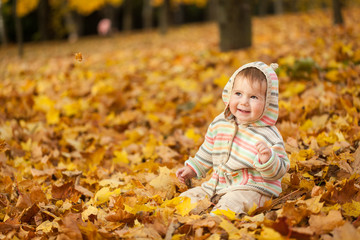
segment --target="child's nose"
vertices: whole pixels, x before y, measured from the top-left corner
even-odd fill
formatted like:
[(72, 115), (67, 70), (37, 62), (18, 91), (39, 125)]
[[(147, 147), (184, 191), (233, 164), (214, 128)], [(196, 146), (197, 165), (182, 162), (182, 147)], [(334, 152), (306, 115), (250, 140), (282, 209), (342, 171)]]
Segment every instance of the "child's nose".
[(240, 99), (240, 103), (243, 105), (247, 105), (248, 103), (248, 99), (244, 97)]

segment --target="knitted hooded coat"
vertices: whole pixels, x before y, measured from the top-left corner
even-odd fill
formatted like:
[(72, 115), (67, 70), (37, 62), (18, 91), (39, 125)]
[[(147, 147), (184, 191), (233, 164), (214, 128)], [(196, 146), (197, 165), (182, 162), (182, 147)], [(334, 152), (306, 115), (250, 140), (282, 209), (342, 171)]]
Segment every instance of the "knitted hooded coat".
[[(281, 183), (281, 179), (289, 168), (289, 160), (285, 151), (283, 140), (281, 134), (275, 126), (278, 116), (278, 79), (274, 69), (278, 66), (272, 63), (271, 67), (261, 62), (253, 62), (245, 65), (236, 70), (229, 80), (224, 89), (222, 95), (223, 100), (226, 106), (224, 112), (217, 116), (209, 126), (203, 143), (194, 157), (186, 161), (185, 165), (190, 166), (196, 173), (198, 178), (205, 177), (208, 171), (213, 168), (212, 176), (210, 180), (202, 184), (202, 188), (211, 196), (237, 190), (252, 190), (271, 197), (276, 197), (282, 192)], [(235, 78), (240, 71), (249, 67), (254, 67), (262, 71), (266, 77), (267, 83), (266, 99), (264, 111), (258, 120), (245, 124), (237, 124), (229, 108), (229, 102)], [(261, 164), (255, 145), (259, 141), (264, 141), (271, 150), (272, 155), (268, 162)]]

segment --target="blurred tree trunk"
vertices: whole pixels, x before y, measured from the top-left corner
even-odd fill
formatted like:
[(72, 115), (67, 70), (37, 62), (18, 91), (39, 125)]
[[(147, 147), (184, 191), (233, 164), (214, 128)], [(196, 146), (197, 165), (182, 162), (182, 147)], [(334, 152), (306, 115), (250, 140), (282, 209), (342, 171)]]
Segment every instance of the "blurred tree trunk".
[(268, 13), (267, 9), (268, 11), (268, 4), (269, 4), (268, 0), (259, 0), (259, 16), (264, 16)]
[(23, 49), (23, 41), (22, 24), (21, 19), (18, 15), (17, 17), (17, 0), (14, 0), (13, 3), (13, 14), (15, 22), (15, 27), (16, 37), (18, 45), (18, 55), (19, 57), (23, 57), (24, 50)]
[(216, 21), (217, 17), (217, 1), (215, 0), (208, 0), (207, 4), (207, 8), (206, 11), (207, 17), (206, 17), (208, 21)]
[(276, 15), (280, 15), (283, 14), (284, 11), (283, 0), (274, 0), (274, 10)]
[(251, 12), (251, 7), (250, 0), (219, 0), (218, 13), (218, 20), (220, 36), (220, 47), (221, 51), (226, 51), (243, 48), (250, 47), (252, 43), (252, 35)]
[(342, 10), (342, 7), (341, 0), (332, 0), (333, 6), (333, 21), (335, 25), (339, 24), (340, 25), (344, 24), (344, 22), (341, 10)]
[(48, 15), (49, 6), (48, 4), (48, 0), (40, 0), (38, 8), (38, 24), (40, 36), (40, 40), (45, 41), (49, 39), (48, 32), (48, 20), (49, 22)]
[(116, 7), (112, 5), (108, 4), (104, 7), (104, 17), (110, 19), (111, 23), (111, 28), (110, 32), (112, 33), (117, 32), (118, 28), (118, 26), (116, 18)]
[(123, 22), (123, 30), (126, 31), (130, 31), (132, 28), (133, 23), (132, 22), (132, 4), (133, 0), (124, 0), (123, 5), (124, 9)]
[(181, 25), (185, 22), (184, 12), (184, 8), (185, 8), (184, 4), (180, 3), (181, 4), (178, 4), (175, 8), (173, 12), (173, 19), (172, 19), (174, 24)]
[(73, 11), (72, 13), (74, 20), (75, 18), (75, 23), (76, 29), (78, 36), (83, 36), (84, 34), (84, 17), (82, 15), (75, 11)]
[(164, 0), (159, 9), (159, 26), (160, 34), (165, 35), (167, 32), (168, 31), (169, 19), (168, 13), (170, 5), (170, 1), (168, 0)]
[(292, 0), (291, 8), (292, 12), (298, 12), (299, 10), (299, 4), (298, 0)]
[[(65, 14), (64, 17), (65, 24), (68, 34), (68, 39), (70, 42), (74, 42), (78, 40), (79, 36), (79, 32), (80, 32), (78, 24), (77, 26), (77, 22), (75, 19), (75, 13), (73, 12), (69, 9), (67, 9)], [(62, 4), (66, 4), (65, 0)]]
[(151, 29), (153, 26), (153, 8), (151, 4), (151, 0), (143, 0), (143, 7), (142, 11), (143, 23), (143, 28), (146, 29)]
[(3, 46), (6, 46), (7, 44), (7, 37), (5, 25), (3, 16), (2, 5), (2, 1), (0, 1), (0, 30), (1, 42)]

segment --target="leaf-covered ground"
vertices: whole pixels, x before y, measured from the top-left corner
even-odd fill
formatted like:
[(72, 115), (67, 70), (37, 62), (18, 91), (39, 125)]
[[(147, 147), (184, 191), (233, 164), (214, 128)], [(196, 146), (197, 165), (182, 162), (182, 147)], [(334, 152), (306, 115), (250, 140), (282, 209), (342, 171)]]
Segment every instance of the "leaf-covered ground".
[[(346, 26), (332, 27), (331, 12), (318, 12), (253, 19), (254, 39), (252, 49), (223, 53), (218, 50), (218, 30), (215, 24), (185, 26), (172, 29), (164, 38), (156, 32), (141, 32), (107, 38), (87, 38), (76, 43), (52, 42), (45, 44), (29, 44), (25, 46), (25, 59), (17, 59), (15, 46), (0, 51), (0, 239), (103, 239), (290, 239), (360, 239), (360, 150), (359, 146), (360, 74), (360, 8), (344, 11)], [(215, 218), (208, 214), (212, 207), (208, 199), (193, 205), (187, 200), (177, 196), (188, 187), (179, 183), (174, 174), (187, 158), (196, 152), (212, 119), (223, 110), (221, 95), (222, 88), (233, 71), (242, 64), (257, 60), (279, 63), (280, 91), (280, 117), (277, 125), (283, 136), (292, 167), (283, 180), (283, 194), (260, 208), (254, 207), (246, 217), (238, 219), (229, 211)], [(195, 180), (192, 185), (197, 186), (201, 181)]]

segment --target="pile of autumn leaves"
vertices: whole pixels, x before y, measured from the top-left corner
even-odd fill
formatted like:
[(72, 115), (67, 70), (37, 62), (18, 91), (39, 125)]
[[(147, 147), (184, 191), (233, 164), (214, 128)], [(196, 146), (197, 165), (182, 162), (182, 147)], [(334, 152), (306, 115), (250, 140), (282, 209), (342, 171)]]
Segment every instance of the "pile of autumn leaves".
[[(254, 48), (246, 50), (224, 53), (218, 52), (217, 26), (210, 24), (178, 28), (163, 38), (154, 32), (133, 34), (106, 39), (88, 39), (71, 45), (67, 44), (36, 46), (26, 49), (27, 55), (22, 61), (14, 57), (0, 60), (1, 77), (0, 86), (0, 232), (0, 238), (47, 238), (70, 239), (92, 238), (197, 239), (276, 239), (287, 238), (359, 239), (360, 195), (359, 191), (360, 157), (359, 143), (360, 77), (360, 9), (346, 10), (346, 27), (333, 27), (329, 12), (280, 16), (254, 20)], [(212, 119), (223, 110), (221, 92), (230, 75), (239, 65), (256, 60), (279, 63), (280, 93), (280, 116), (277, 126), (283, 135), (292, 168), (282, 181), (284, 191), (280, 198), (267, 202), (263, 208), (252, 207), (248, 216), (238, 219), (232, 211), (218, 212), (218, 218), (208, 215), (212, 205), (207, 199), (194, 204), (177, 196), (189, 187), (178, 182), (174, 173), (188, 157), (195, 154)], [(202, 181), (194, 180), (192, 186), (198, 185)]]

